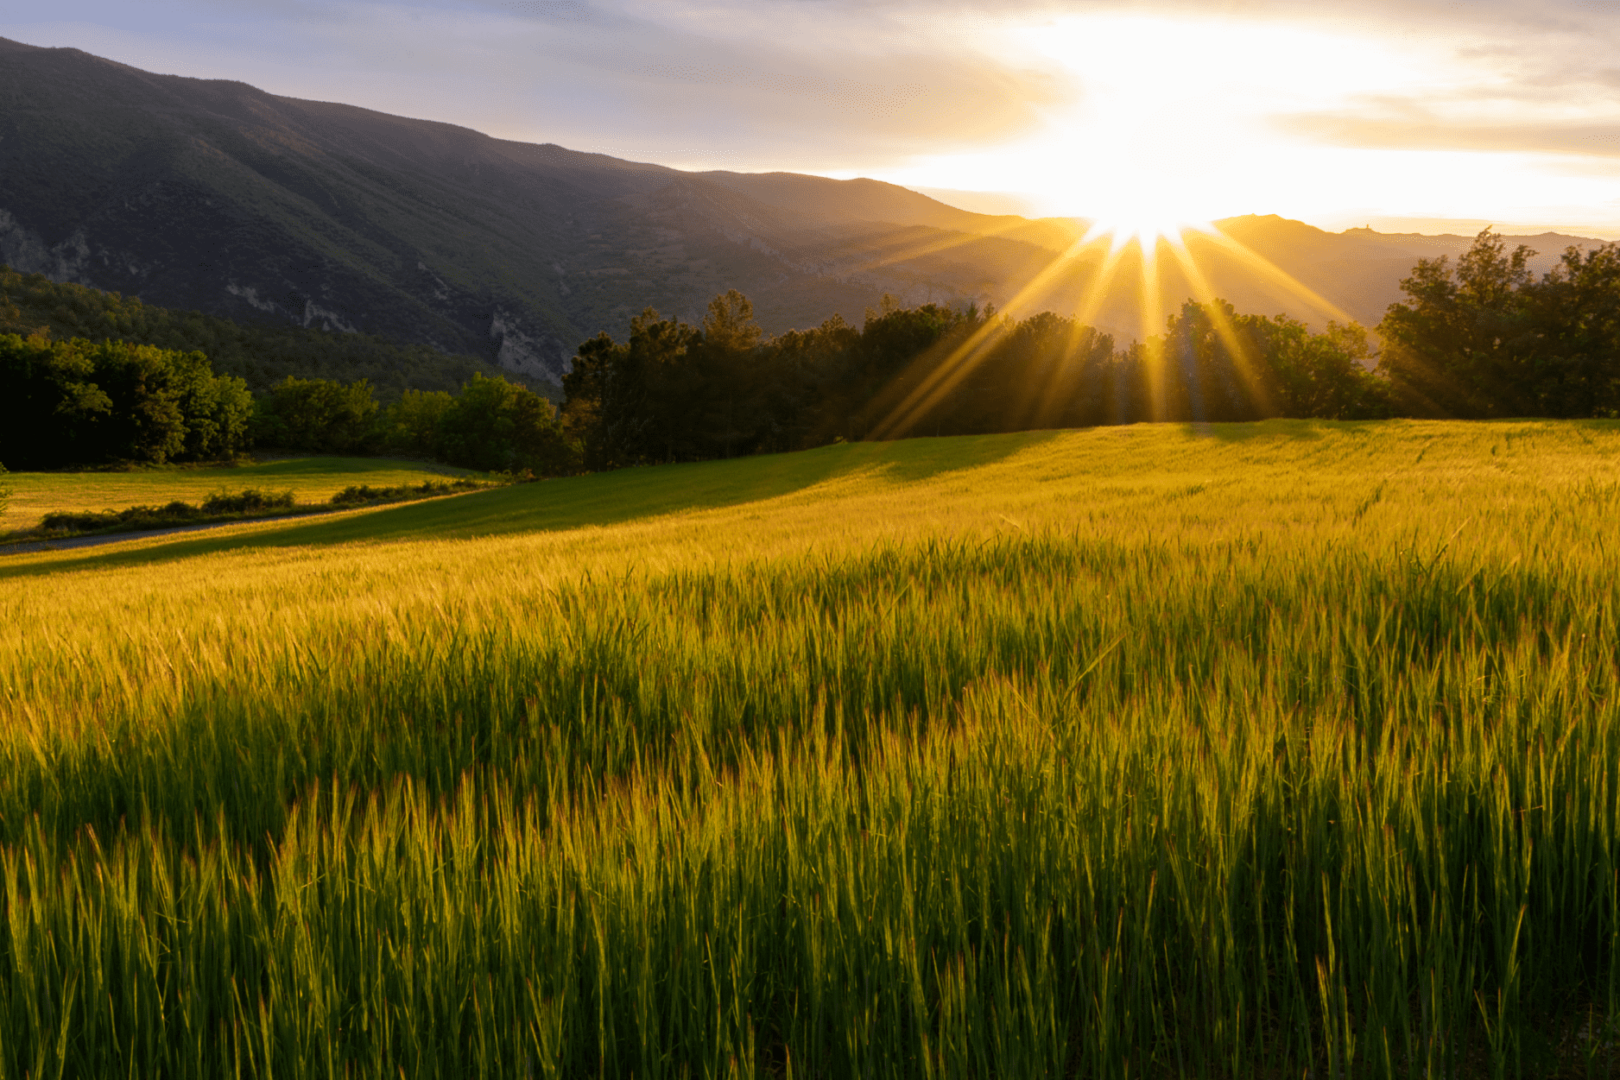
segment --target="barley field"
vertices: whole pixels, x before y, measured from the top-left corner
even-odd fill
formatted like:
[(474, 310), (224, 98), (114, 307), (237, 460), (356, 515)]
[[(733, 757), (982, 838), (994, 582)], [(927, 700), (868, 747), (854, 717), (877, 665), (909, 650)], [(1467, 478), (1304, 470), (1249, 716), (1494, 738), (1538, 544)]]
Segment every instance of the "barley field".
[(1398, 423), (1139, 427), (875, 444), (517, 485), (439, 501), (0, 562), (0, 1076), (463, 1077), (1471, 1077), (1607, 1075), (1620, 1056), (1620, 423)]

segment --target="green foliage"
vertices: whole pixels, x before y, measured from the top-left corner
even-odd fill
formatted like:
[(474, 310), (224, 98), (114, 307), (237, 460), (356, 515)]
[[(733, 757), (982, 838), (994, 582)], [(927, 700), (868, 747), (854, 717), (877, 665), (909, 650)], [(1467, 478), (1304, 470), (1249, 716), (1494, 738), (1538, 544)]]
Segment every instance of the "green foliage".
[(254, 489), (246, 489), (236, 493), (221, 491), (209, 495), (202, 504), (202, 512), (209, 515), (261, 513), (269, 510), (290, 508), (295, 504), (292, 491), (271, 492)]
[(232, 456), (247, 446), (251, 398), (242, 379), (215, 375), (202, 353), (182, 353), (118, 341), (53, 341), (38, 335), (26, 338), (0, 334), (0, 451), (15, 465), (32, 469), (123, 460), (159, 464), (169, 461), (209, 460)]
[(1234, 421), (1277, 416), (1360, 419), (1391, 415), (1384, 381), (1367, 369), (1372, 353), (1362, 328), (1332, 324), (1320, 335), (1290, 318), (1240, 315), (1226, 302), (1188, 303), (1168, 320), (1165, 334), (1120, 352), (1109, 335), (1046, 311), (1016, 323), (989, 310), (902, 306), (888, 297), (857, 331), (836, 317), (818, 328), (765, 340), (751, 321), (752, 305), (735, 290), (714, 300), (701, 330), (647, 311), (632, 321), (629, 340), (619, 345), (604, 333), (581, 345), (565, 385), (564, 422), (590, 469), (797, 449), (843, 440), (994, 432), (1166, 420)]
[(488, 486), (486, 482), (463, 478), (450, 481), (426, 481), (420, 484), (373, 488), (368, 485), (352, 485), (332, 496), (330, 504), (340, 507), (353, 507), (443, 495), (475, 490)]
[(373, 336), (267, 324), (242, 325), (229, 319), (145, 305), (140, 300), (69, 283), (56, 283), (41, 275), (22, 275), (0, 265), (0, 333), (124, 341), (180, 352), (203, 352), (217, 371), (242, 378), (252, 390), (262, 393), (289, 376), (345, 382), (368, 380), (389, 400), (408, 389), (451, 390), (476, 373), (494, 374), (499, 368), (475, 356), (446, 354), (428, 346), (393, 343)]
[(1533, 251), (1522, 245), (1509, 253), (1502, 237), (1487, 228), (1453, 268), (1445, 257), (1421, 261), (1402, 285), (1408, 301), (1392, 305), (1378, 329), (1385, 344), (1380, 366), (1403, 409), (1413, 414), (1470, 417), (1529, 416), (1596, 417), (1620, 415), (1620, 244), (1606, 244), (1585, 253), (1569, 248), (1558, 266), (1536, 281), (1527, 266)]
[(1236, 312), (1231, 304), (1218, 300), (1208, 303), (1186, 302), (1180, 312), (1169, 318), (1165, 335), (1151, 340), (1137, 356), (1137, 363), (1161, 368), (1162, 400), (1154, 410), (1173, 418), (1212, 421), (1251, 420), (1277, 416), (1334, 419), (1371, 419), (1390, 415), (1385, 383), (1369, 369), (1372, 354), (1363, 328), (1330, 323), (1325, 333), (1313, 333), (1303, 324), (1282, 314), (1274, 318)]
[(429, 457), (463, 468), (559, 475), (573, 470), (576, 460), (549, 401), (508, 379), (475, 374), (456, 396), (440, 391), (406, 391), (394, 405), (381, 410), (369, 384), (364, 381), (346, 385), (327, 380), (286, 379), (258, 399), (253, 432), (259, 444), (318, 453), (363, 453), (378, 450)]
[(200, 507), (178, 500), (162, 506), (137, 506), (118, 511), (84, 512), (57, 512), (44, 515), (39, 527), (47, 533), (82, 533), (134, 531), (263, 514), (274, 510), (291, 509), (294, 504), (293, 492), (267, 492), (256, 489), (247, 489), (236, 493), (221, 491), (209, 495)]
[(61, 512), (45, 514), (38, 527), (46, 533), (84, 533), (132, 531), (195, 523), (203, 520), (203, 512), (197, 507), (182, 501), (175, 501), (162, 506), (137, 506), (118, 511), (108, 510), (97, 512)]
[(257, 400), (253, 423), (254, 440), (260, 445), (335, 454), (363, 453), (374, 449), (380, 438), (376, 427), (379, 410), (371, 385), (365, 379), (348, 385), (325, 379), (302, 379), (289, 376)]
[(550, 403), (527, 389), (503, 378), (474, 375), (440, 417), (437, 427), (437, 445), (440, 459), (452, 465), (485, 471), (529, 471), (548, 476), (570, 471), (573, 455)]
[(437, 454), (441, 426), (454, 403), (453, 395), (444, 391), (406, 390), (397, 402), (384, 411), (381, 423), (383, 447), (391, 453), (429, 458)]
[(629, 342), (619, 346), (605, 332), (582, 344), (564, 383), (567, 433), (581, 444), (585, 468), (599, 470), (651, 460), (684, 460), (708, 456), (697, 449), (706, 433), (691, 410), (694, 403), (707, 399), (714, 388), (696, 377), (698, 365), (687, 358), (701, 340), (700, 332), (676, 320), (663, 319), (650, 307), (632, 320)]

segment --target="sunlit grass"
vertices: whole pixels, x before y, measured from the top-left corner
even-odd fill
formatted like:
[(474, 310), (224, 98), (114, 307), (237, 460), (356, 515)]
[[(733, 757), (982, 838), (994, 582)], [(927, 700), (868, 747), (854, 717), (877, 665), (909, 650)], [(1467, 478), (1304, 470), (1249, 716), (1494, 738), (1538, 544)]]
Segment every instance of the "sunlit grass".
[(415, 484), (466, 471), (427, 463), (374, 458), (300, 457), (221, 467), (149, 467), (120, 471), (9, 473), (5, 482), (15, 492), (4, 515), (0, 517), (0, 532), (35, 528), (47, 514), (115, 510), (142, 505), (161, 505), (175, 501), (197, 504), (221, 489), (236, 491), (251, 488), (293, 492), (297, 502), (324, 502), (351, 484), (368, 484), (375, 487)]
[(1491, 1075), (1598, 1057), (1616, 1001), (1620, 796), (1620, 570), (1611, 527), (1620, 504), (1620, 423), (1395, 423), (1146, 427), (880, 444), (553, 481), (311, 522), (0, 563), (0, 1074), (223, 1073), (397, 1075)]

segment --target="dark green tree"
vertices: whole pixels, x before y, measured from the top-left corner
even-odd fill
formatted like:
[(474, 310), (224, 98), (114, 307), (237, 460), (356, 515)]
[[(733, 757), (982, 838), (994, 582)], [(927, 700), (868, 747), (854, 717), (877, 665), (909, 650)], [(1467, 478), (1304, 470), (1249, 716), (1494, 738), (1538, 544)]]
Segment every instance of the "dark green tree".
[[(764, 399), (770, 377), (763, 366), (760, 346), (764, 335), (754, 319), (753, 303), (734, 288), (710, 301), (700, 335), (690, 342), (685, 364), (665, 370), (683, 380), (683, 386), (663, 385), (659, 396), (669, 413), (665, 426), (674, 430), (677, 419), (684, 420), (683, 457), (729, 457), (755, 452), (762, 442), (769, 425)], [(684, 396), (678, 415), (668, 408)]]
[(161, 463), (171, 460), (214, 460), (232, 456), (246, 447), (252, 402), (243, 380), (215, 374), (205, 356), (118, 341), (52, 341), (37, 335), (26, 340), (13, 335), (0, 337), (0, 440), (10, 460), (37, 468), (114, 461)]
[(1533, 384), (1538, 332), (1526, 304), (1525, 288), (1532, 278), (1527, 262), (1535, 253), (1523, 244), (1509, 253), (1501, 236), (1486, 228), (1453, 268), (1446, 257), (1421, 261), (1400, 285), (1408, 300), (1391, 306), (1377, 329), (1384, 343), (1379, 369), (1389, 380), (1399, 408), (1420, 415), (1478, 417), (1529, 415), (1538, 411)]
[(1565, 251), (1559, 264), (1538, 282), (1521, 290), (1525, 311), (1537, 334), (1532, 362), (1534, 410), (1543, 415), (1562, 417), (1620, 417), (1620, 243), (1611, 243), (1586, 251), (1573, 247)]
[(254, 440), (262, 445), (321, 453), (363, 453), (375, 448), (381, 434), (377, 429), (378, 405), (369, 382), (364, 379), (347, 384), (324, 379), (302, 379), (289, 376), (258, 400), (253, 425)]
[(1385, 418), (1393, 414), (1388, 383), (1371, 369), (1372, 350), (1366, 330), (1359, 325), (1330, 322), (1324, 333), (1313, 333), (1302, 323), (1281, 314), (1270, 320), (1264, 335), (1264, 357), (1270, 372), (1280, 416), (1342, 420)]
[(576, 458), (550, 403), (535, 393), (503, 378), (474, 375), (439, 421), (438, 443), (442, 459), (453, 465), (487, 471), (529, 471), (541, 475), (558, 475), (574, 471)]
[(381, 424), (383, 448), (389, 452), (410, 456), (433, 457), (439, 454), (439, 436), (443, 419), (455, 405), (453, 395), (443, 391), (406, 390), (398, 401), (383, 412)]
[(94, 363), (84, 350), (37, 335), (26, 338), (13, 334), (0, 336), (0, 458), (22, 469), (50, 468), (70, 463), (96, 462), (103, 444), (99, 429), (112, 413), (112, 399), (95, 381)]
[(632, 320), (630, 339), (621, 345), (604, 332), (581, 345), (565, 380), (564, 428), (579, 445), (585, 469), (600, 470), (653, 461), (687, 460), (697, 455), (701, 434), (691, 409), (709, 389), (693, 378), (687, 356), (702, 332), (675, 319), (665, 319), (650, 307)]

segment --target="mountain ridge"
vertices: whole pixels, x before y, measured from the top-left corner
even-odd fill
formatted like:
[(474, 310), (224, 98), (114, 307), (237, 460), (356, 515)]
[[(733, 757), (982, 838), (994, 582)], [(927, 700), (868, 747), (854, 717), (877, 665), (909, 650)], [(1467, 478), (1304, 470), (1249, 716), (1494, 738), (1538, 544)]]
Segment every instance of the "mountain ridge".
[(1077, 315), (1122, 336), (1152, 333), (1185, 296), (1212, 291), (1245, 310), (1376, 322), (1416, 259), (1464, 250), (1469, 239), (1336, 234), (1268, 215), (1220, 222), (1221, 238), (1242, 242), (1261, 262), (1212, 237), (1189, 236), (1197, 273), (1161, 252), (1158, 310), (1144, 308), (1141, 253), (1112, 257), (1106, 239), (1081, 246), (1087, 221), (978, 214), (880, 180), (840, 180), (790, 173), (689, 172), (541, 143), (501, 140), (460, 125), (403, 117), (351, 105), (278, 96), (242, 82), (150, 73), (75, 49), (46, 49), (0, 40), (0, 258), (19, 270), (142, 297), (150, 303), (238, 319), (361, 332), (489, 359), (507, 370), (556, 384), (579, 342), (603, 330), (618, 333), (645, 306), (696, 322), (713, 295), (736, 287), (752, 298), (761, 325), (770, 333), (816, 324), (837, 312), (856, 318), (887, 292), (905, 303), (993, 304), (1016, 315), (1046, 308)]

